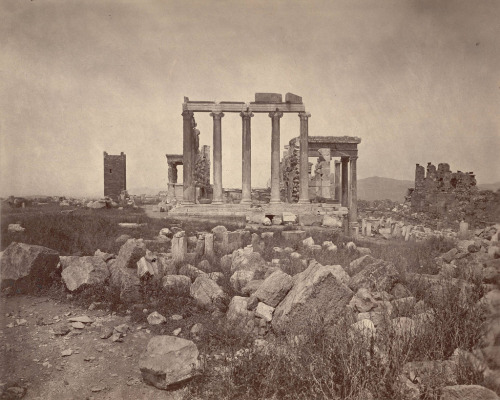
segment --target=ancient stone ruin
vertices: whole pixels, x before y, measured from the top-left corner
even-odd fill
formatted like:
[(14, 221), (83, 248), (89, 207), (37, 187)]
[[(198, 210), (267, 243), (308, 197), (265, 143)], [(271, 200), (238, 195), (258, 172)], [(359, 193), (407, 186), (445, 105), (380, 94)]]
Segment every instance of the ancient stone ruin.
[(433, 164), (429, 162), (426, 170), (422, 165), (416, 164), (415, 181), (415, 188), (409, 190), (409, 197), (411, 197), (411, 204), (412, 210), (420, 212), (428, 212), (444, 214), (450, 210), (459, 207), (461, 203), (470, 203), (472, 197), (477, 191), (475, 175), (471, 172), (451, 172), (449, 164), (445, 163), (440, 163), (437, 169)]
[[(300, 215), (318, 216), (327, 214), (345, 220), (345, 226), (357, 231), (357, 180), (356, 163), (358, 155), (357, 145), (362, 141), (358, 137), (309, 136), (308, 121), (311, 115), (306, 110), (301, 97), (290, 93), (286, 93), (284, 101), (280, 93), (256, 93), (254, 102), (236, 102), (192, 101), (185, 97), (183, 105), (183, 155), (167, 154), (167, 161), (169, 165), (169, 201), (178, 204), (170, 213), (189, 216), (217, 214), (245, 215), (252, 220), (251, 133), (251, 119), (258, 113), (267, 113), (271, 120), (271, 160), (270, 199), (264, 205), (260, 199), (258, 203), (267, 218), (273, 219), (273, 224), (280, 220), (284, 211)], [(224, 190), (222, 183), (222, 119), (225, 113), (239, 113), (242, 119), (242, 186), (240, 195), (238, 190)], [(210, 185), (210, 157), (208, 145), (199, 152), (199, 131), (194, 116), (196, 112), (209, 113), (213, 120), (213, 186)], [(284, 158), (280, 161), (280, 119), (288, 113), (297, 113), (300, 120), (300, 135), (291, 141)], [(177, 174), (177, 165), (183, 165), (182, 196)], [(318, 157), (318, 162), (312, 175), (308, 157)], [(334, 161), (335, 171), (331, 172), (332, 158), (338, 158)], [(344, 217), (349, 214), (348, 222)]]
[(109, 197), (115, 201), (119, 201), (122, 191), (126, 191), (126, 155), (122, 152), (118, 155), (109, 155), (105, 150), (103, 154), (104, 158), (104, 196)]

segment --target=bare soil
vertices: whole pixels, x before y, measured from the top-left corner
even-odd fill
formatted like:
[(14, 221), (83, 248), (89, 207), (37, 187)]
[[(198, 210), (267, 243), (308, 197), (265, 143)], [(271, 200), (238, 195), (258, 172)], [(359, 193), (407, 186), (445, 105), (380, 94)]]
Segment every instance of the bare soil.
[[(183, 397), (184, 389), (171, 392), (163, 391), (147, 385), (142, 380), (138, 364), (139, 358), (153, 334), (146, 325), (133, 324), (128, 316), (113, 315), (103, 310), (87, 310), (68, 303), (59, 302), (48, 297), (14, 296), (0, 298), (0, 373), (1, 391), (9, 387), (18, 387), (17, 392), (22, 392), (22, 388), (27, 389), (23, 399), (156, 399), (178, 400)], [(102, 327), (114, 327), (126, 323), (131, 329), (120, 343), (100, 338)], [(72, 328), (68, 318), (85, 315), (95, 321), (81, 329)], [(54, 334), (60, 329), (67, 326), (71, 330), (64, 336)], [(73, 350), (70, 356), (61, 356), (64, 350)], [(5, 390), (2, 398), (20, 398), (7, 396)]]

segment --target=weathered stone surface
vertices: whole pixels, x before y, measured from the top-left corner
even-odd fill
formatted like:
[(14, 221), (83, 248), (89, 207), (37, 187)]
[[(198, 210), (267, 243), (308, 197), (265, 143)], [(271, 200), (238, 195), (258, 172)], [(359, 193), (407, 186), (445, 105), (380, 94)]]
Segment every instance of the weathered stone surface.
[(292, 224), (296, 222), (297, 217), (295, 214), (288, 212), (283, 212), (282, 215), (282, 220), (284, 224)]
[(121, 248), (116, 259), (116, 265), (120, 268), (136, 268), (139, 260), (146, 255), (146, 247), (144, 241), (141, 239), (128, 239), (125, 243)]
[(258, 103), (282, 103), (282, 94), (274, 93), (255, 93), (255, 102)]
[(104, 252), (103, 252), (99, 249), (95, 251), (94, 256), (96, 256), (100, 257), (106, 262), (110, 260), (115, 258), (115, 256), (116, 255)]
[(108, 264), (108, 268), (110, 273), (110, 285), (119, 289), (120, 291), (120, 299), (126, 303), (138, 303), (142, 302), (142, 298), (140, 280), (137, 275), (135, 270), (130, 269), (132, 268), (120, 267), (115, 260), (111, 260)]
[(322, 226), (329, 227), (340, 227), (343, 225), (342, 224), (341, 220), (332, 216), (326, 215), (324, 215), (322, 222)]
[(166, 318), (162, 315), (156, 311), (154, 311), (148, 315), (147, 320), (149, 325), (158, 325), (162, 324), (166, 322)]
[(358, 312), (363, 313), (370, 311), (376, 308), (378, 304), (368, 289), (360, 288), (352, 298), (349, 304), (354, 310)]
[(83, 257), (68, 257), (70, 259), (66, 266), (63, 270), (61, 274), (62, 279), (69, 291), (74, 291), (89, 285), (103, 284), (107, 280), (110, 275), (106, 262), (100, 256), (85, 256)]
[(286, 93), (285, 96), (285, 102), (295, 104), (302, 104), (302, 97), (291, 93)]
[(261, 221), (262, 225), (267, 226), (271, 226), (272, 224), (272, 223), (271, 219), (267, 217), (263, 217)]
[(252, 270), (241, 269), (234, 272), (230, 279), (230, 283), (233, 288), (236, 292), (241, 293), (244, 286), (245, 287), (250, 281), (254, 280), (255, 272), (256, 271)]
[(212, 267), (209, 261), (207, 260), (203, 260), (198, 263), (198, 269), (206, 273), (208, 273), (212, 272)]
[(499, 398), (495, 392), (482, 386), (476, 385), (455, 385), (453, 386), (446, 386), (441, 389), (441, 400), (498, 400)]
[(283, 299), (292, 287), (293, 285), (293, 278), (289, 275), (285, 273), (280, 269), (278, 269), (267, 277), (259, 287), (254, 294), (260, 301), (272, 307), (276, 307)]
[(302, 241), (303, 246), (306, 247), (314, 246), (315, 244), (314, 239), (312, 237), (308, 237)]
[(274, 329), (278, 331), (282, 331), (288, 328), (299, 329), (308, 324), (312, 317), (316, 316), (320, 316), (324, 318), (326, 322), (330, 322), (340, 314), (341, 314), (353, 295), (352, 291), (337, 276), (338, 270), (331, 266), (323, 266), (318, 263), (312, 263), (307, 269), (294, 277), (294, 285), (280, 304), (276, 307), (272, 323)]
[(25, 230), (26, 229), (19, 224), (9, 224), (8, 227), (8, 232), (12, 233), (17, 232), (24, 232)]
[(243, 287), (241, 291), (243, 295), (249, 296), (256, 292), (261, 285), (265, 281), (261, 279), (258, 280), (253, 280), (249, 282)]
[(426, 361), (419, 361), (409, 362), (404, 365), (403, 368), (402, 374), (411, 380), (415, 380), (416, 376), (420, 385), (427, 386), (432, 386), (436, 381), (441, 382), (442, 385), (451, 385), (456, 384), (457, 380), (456, 372), (457, 370), (457, 365), (455, 361), (449, 360), (430, 360)]
[(212, 280), (206, 276), (198, 276), (190, 288), (190, 294), (200, 306), (209, 310), (220, 309), (218, 310), (225, 311), (227, 296), (221, 288)]
[(381, 263), (375, 263), (367, 266), (352, 277), (349, 282), (349, 287), (353, 290), (357, 290), (361, 287), (376, 291), (390, 291), (397, 281), (398, 279), (398, 273), (393, 264), (385, 261)]
[(222, 272), (209, 272), (207, 276), (214, 281), (219, 285), (221, 285), (224, 281), (225, 276), (224, 275)]
[(353, 276), (363, 269), (369, 265), (382, 262), (382, 260), (377, 259), (369, 255), (365, 255), (363, 256), (358, 258), (352, 261), (349, 266), (345, 269), (347, 273), (351, 276)]
[(165, 275), (176, 275), (178, 272), (178, 266), (174, 261), (171, 254), (167, 253), (158, 253), (156, 262), (157, 260), (158, 267), (160, 271), (160, 275), (164, 276)]
[(139, 278), (143, 278), (145, 279), (149, 277), (158, 277), (159, 273), (159, 271), (157, 263), (155, 262), (148, 261), (145, 257), (142, 257), (137, 263), (137, 274)]
[(411, 292), (402, 284), (400, 283), (396, 283), (396, 284), (392, 289), (391, 293), (396, 299), (401, 298), (409, 297), (411, 296)]
[(369, 319), (363, 319), (358, 321), (350, 326), (352, 334), (357, 335), (362, 337), (366, 340), (370, 340), (376, 333), (376, 329), (374, 323)]
[(284, 240), (291, 244), (298, 243), (305, 239), (306, 237), (306, 232), (304, 231), (299, 230), (295, 230), (293, 231), (282, 231), (281, 234)]
[(165, 275), (162, 280), (162, 285), (164, 289), (168, 294), (189, 295), (190, 293), (190, 288), (192, 283), (190, 277), (183, 275)]
[(36, 287), (49, 284), (52, 280), (51, 273), (55, 272), (59, 261), (59, 256), (58, 252), (45, 247), (14, 242), (12, 242), (4, 251), (0, 261), (0, 284), (2, 288), (12, 286), (21, 291), (28, 291), (36, 286)]
[(206, 276), (207, 274), (199, 269), (189, 264), (184, 264), (179, 270), (178, 274), (180, 275), (184, 275), (188, 277), (193, 281), (198, 277), (201, 276)]
[(259, 302), (255, 310), (255, 316), (256, 316), (263, 319), (268, 322), (271, 322), (273, 314), (275, 308), (261, 302)]
[(178, 384), (185, 381), (194, 376), (199, 365), (198, 357), (199, 353), (197, 347), (194, 342), (173, 336), (164, 336), (153, 337), (149, 342), (147, 346), (146, 352), (142, 354), (139, 363), (139, 367), (143, 378), (146, 383), (161, 389), (169, 389), (170, 385)]
[[(236, 251), (233, 255), (231, 266), (231, 272), (233, 273), (239, 270), (249, 270), (257, 272), (264, 272), (267, 267), (267, 263), (266, 262), (259, 253), (255, 252), (249, 253), (242, 251)], [(258, 279), (258, 277), (255, 278)]]
[(236, 327), (240, 328), (244, 328), (251, 322), (252, 322), (255, 315), (255, 311), (248, 311), (248, 298), (238, 296), (234, 296), (231, 300), (226, 315), (227, 320), (231, 322)]

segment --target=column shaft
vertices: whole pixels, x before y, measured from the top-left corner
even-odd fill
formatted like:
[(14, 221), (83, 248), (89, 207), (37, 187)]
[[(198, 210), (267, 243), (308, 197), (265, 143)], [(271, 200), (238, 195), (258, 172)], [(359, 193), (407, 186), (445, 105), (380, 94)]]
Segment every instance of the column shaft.
[(299, 204), (309, 204), (309, 179), (308, 156), (308, 119), (311, 115), (308, 113), (302, 112), (299, 113), (300, 123), (300, 165), (299, 171), (300, 175), (299, 182), (300, 183), (299, 190)]
[(242, 197), (241, 204), (251, 204), (251, 118), (254, 114), (250, 112), (243, 112), (239, 114), (242, 118)]
[(280, 119), (284, 113), (277, 111), (269, 113), (269, 115), (272, 119), (272, 129), (271, 152), (271, 193), (270, 204), (276, 204), (280, 203), (280, 134)]
[(213, 199), (212, 204), (222, 204), (223, 195), (222, 186), (222, 148), (221, 125), (221, 118), (225, 115), (221, 112), (215, 112), (210, 114), (213, 118), (213, 170), (214, 168), (213, 177)]
[(341, 173), (340, 172), (340, 165), (341, 165), (339, 161), (335, 160), (334, 165), (334, 170), (335, 188), (334, 192), (335, 200), (338, 202), (340, 202), (341, 185), (340, 180)]
[(348, 167), (349, 157), (341, 157), (342, 170), (341, 183), (341, 187), (342, 191), (341, 195), (342, 197), (341, 202), (341, 206), (346, 207), (348, 207), (349, 201), (349, 196), (348, 189), (349, 191), (348, 178)]
[(350, 157), (350, 181), (349, 214), (350, 223), (357, 223), (357, 156), (353, 156), (355, 157)]
[(194, 204), (195, 200), (194, 173), (193, 156), (192, 151), (193, 153), (193, 112), (189, 111), (185, 111), (182, 113), (183, 119), (183, 204), (189, 205), (190, 204)]

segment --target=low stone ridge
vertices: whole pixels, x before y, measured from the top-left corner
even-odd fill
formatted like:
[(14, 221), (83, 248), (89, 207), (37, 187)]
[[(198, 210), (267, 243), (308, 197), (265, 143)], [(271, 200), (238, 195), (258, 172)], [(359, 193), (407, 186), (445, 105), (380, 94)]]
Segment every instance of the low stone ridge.
[(59, 253), (51, 249), (41, 246), (12, 242), (5, 250), (2, 255), (0, 262), (0, 288), (14, 286), (17, 291), (26, 292), (36, 287), (45, 286), (51, 283), (52, 279), (51, 274), (56, 271), (59, 260)]
[(81, 257), (67, 257), (66, 265), (61, 274), (62, 279), (69, 291), (74, 291), (86, 286), (104, 284), (109, 277), (110, 273), (106, 264), (102, 257), (98, 256), (85, 256)]
[(144, 381), (148, 384), (164, 390), (170, 389), (174, 385), (182, 383), (188, 380), (194, 376), (199, 365), (198, 357), (199, 353), (196, 345), (194, 342), (174, 336), (163, 335), (154, 337), (149, 341), (146, 351), (141, 356), (139, 363), (139, 367)]

